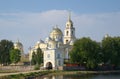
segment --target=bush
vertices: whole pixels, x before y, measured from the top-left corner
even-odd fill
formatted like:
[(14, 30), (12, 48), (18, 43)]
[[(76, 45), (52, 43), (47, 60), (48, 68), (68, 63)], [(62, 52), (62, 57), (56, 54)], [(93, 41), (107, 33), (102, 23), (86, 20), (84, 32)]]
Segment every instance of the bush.
[(40, 68), (40, 67), (37, 63), (34, 67), (34, 70), (39, 70)]

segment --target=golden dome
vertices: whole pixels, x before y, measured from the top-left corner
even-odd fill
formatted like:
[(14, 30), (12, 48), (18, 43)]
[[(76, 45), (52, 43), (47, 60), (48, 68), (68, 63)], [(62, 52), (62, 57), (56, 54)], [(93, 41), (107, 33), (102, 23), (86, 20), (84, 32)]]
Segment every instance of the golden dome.
[(23, 46), (21, 42), (19, 42), (19, 40), (15, 43), (14, 44), (14, 49), (18, 49), (22, 52), (21, 53), (25, 52), (23, 50)]
[(23, 47), (22, 43), (20, 43), (19, 41), (15, 43), (14, 46), (19, 47)]
[(52, 32), (50, 33), (51, 35), (54, 34), (62, 34), (62, 32), (58, 27), (54, 27), (56, 28), (53, 28)]
[(53, 28), (53, 29), (50, 34), (50, 38), (55, 39), (59, 38), (60, 37), (61, 39), (62, 35), (63, 35), (61, 30), (57, 27)]

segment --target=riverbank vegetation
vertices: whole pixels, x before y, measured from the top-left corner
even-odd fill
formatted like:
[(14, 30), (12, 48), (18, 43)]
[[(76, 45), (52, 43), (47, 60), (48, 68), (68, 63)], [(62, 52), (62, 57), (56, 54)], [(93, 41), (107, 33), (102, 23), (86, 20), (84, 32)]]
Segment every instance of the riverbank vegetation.
[(9, 72), (8, 75), (2, 76), (0, 76), (0, 79), (33, 79), (35, 77), (47, 75), (54, 72), (55, 71), (41, 71), (37, 72), (39, 71), (35, 71), (33, 72), (24, 73), (16, 74), (9, 75)]
[(120, 59), (120, 37), (112, 37), (108, 36), (104, 38), (103, 38), (102, 42), (97, 42), (92, 40), (88, 37), (89, 38), (84, 37), (80, 39), (76, 40), (70, 53), (70, 62), (72, 63), (76, 63), (80, 65), (80, 66), (84, 66), (87, 70), (91, 69), (94, 70), (98, 70), (99, 67), (99, 70), (104, 70), (109, 69), (107, 70), (114, 69), (120, 69), (120, 61), (119, 63)]

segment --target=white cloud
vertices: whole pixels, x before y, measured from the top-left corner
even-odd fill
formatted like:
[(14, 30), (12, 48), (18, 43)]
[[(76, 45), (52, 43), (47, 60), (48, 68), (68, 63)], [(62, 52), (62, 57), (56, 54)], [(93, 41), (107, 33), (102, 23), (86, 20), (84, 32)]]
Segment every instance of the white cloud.
[[(27, 13), (23, 12), (19, 13), (1, 13), (0, 16), (0, 39), (8, 39), (15, 41), (16, 41), (18, 37), (20, 40), (24, 45), (24, 46), (26, 53), (29, 47), (29, 46), (33, 46), (37, 40), (41, 39), (40, 38), (44, 40), (49, 34), (49, 33), (55, 25), (58, 25), (61, 30), (64, 31), (66, 20), (67, 22), (68, 15), (68, 11), (66, 10), (51, 10), (49, 11), (34, 13)], [(72, 13), (72, 20), (76, 29), (76, 36), (79, 38), (84, 36), (88, 36), (95, 40), (101, 40), (104, 35), (105, 34), (107, 33), (113, 36), (118, 36), (120, 33), (119, 28), (120, 30), (120, 12), (107, 13), (93, 14), (80, 14), (73, 12)]]

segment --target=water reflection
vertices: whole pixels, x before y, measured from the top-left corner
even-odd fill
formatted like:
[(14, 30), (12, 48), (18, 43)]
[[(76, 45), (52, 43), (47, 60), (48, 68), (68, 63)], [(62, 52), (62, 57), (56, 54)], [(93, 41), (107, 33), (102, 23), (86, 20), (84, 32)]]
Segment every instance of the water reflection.
[(90, 76), (86, 75), (80, 75), (76, 74), (78, 75), (54, 75), (42, 77), (38, 77), (34, 79), (89, 79), (94, 75), (88, 75)]
[(117, 74), (113, 75), (115, 74), (103, 75), (82, 75), (79, 74), (75, 75), (54, 75), (42, 77), (38, 77), (34, 79), (120, 79), (120, 74), (115, 75)]

